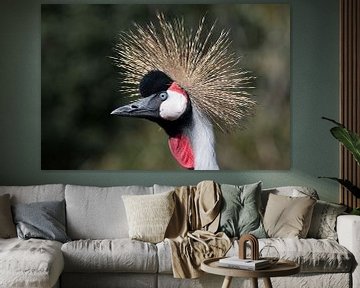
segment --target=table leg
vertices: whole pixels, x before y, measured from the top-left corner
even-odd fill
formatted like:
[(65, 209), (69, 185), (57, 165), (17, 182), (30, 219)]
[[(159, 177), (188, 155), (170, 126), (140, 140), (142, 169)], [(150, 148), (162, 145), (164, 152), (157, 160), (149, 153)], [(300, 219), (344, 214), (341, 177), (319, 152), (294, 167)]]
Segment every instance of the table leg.
[(263, 278), (265, 286), (265, 288), (273, 288), (270, 278), (266, 277), (267, 278)]
[(232, 280), (232, 277), (230, 276), (225, 276), (222, 286), (222, 288), (229, 288)]
[(254, 288), (258, 288), (258, 279), (256, 278), (251, 278), (252, 282), (252, 287)]

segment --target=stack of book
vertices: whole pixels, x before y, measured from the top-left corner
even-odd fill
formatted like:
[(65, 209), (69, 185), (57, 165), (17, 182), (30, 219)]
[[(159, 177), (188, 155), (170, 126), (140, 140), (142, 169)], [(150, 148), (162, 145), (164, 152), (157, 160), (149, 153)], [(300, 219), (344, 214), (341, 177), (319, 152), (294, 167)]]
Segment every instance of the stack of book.
[(241, 259), (237, 256), (232, 257), (219, 259), (219, 266), (231, 268), (243, 269), (250, 270), (256, 270), (263, 269), (267, 268), (271, 266), (271, 262), (269, 260), (265, 259), (256, 260), (246, 259)]

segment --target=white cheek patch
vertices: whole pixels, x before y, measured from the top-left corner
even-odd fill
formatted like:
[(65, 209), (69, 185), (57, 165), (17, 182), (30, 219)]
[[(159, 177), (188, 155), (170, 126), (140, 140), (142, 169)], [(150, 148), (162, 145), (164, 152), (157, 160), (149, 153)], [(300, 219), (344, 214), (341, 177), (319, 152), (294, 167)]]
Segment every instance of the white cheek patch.
[(172, 121), (176, 120), (185, 112), (187, 105), (187, 101), (188, 101), (187, 97), (180, 93), (173, 91), (169, 90), (167, 91), (168, 95), (168, 98), (160, 104), (160, 116), (164, 119)]

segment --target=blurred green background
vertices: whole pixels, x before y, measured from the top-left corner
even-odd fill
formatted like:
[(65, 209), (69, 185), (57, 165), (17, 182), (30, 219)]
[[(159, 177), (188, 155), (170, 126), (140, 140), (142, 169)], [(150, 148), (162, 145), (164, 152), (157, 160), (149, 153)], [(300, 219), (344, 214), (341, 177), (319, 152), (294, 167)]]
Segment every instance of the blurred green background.
[(246, 170), (289, 169), (291, 164), (290, 153), (290, 12), (288, 4), (188, 5), (46, 5), (42, 4), (42, 64), (42, 125), (41, 168), (53, 170), (82, 169), (111, 170), (182, 170), (172, 156), (168, 148), (167, 136), (157, 125), (146, 120), (122, 118), (110, 115), (110, 112), (119, 106), (131, 102), (129, 98), (121, 94), (121, 71), (115, 67), (109, 57), (115, 56), (113, 49), (120, 31), (126, 31), (132, 28), (134, 22), (144, 25), (154, 19), (157, 11), (163, 12), (168, 19), (179, 16), (184, 17), (186, 25), (196, 28), (201, 17), (206, 14), (206, 23), (210, 26), (216, 20), (218, 29), (230, 30), (232, 48), (242, 59), (242, 66), (256, 76), (255, 87), (251, 92), (257, 103), (256, 114), (240, 129), (227, 134), (215, 130), (217, 158), (221, 169)]

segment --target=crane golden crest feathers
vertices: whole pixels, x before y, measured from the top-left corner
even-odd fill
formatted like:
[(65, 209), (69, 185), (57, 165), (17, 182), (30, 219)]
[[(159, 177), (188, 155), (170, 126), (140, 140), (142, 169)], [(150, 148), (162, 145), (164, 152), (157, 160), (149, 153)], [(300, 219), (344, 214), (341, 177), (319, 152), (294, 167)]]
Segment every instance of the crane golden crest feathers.
[(208, 31), (204, 30), (205, 17), (202, 18), (196, 30), (186, 29), (183, 18), (177, 18), (167, 22), (163, 14), (157, 14), (157, 25), (151, 22), (145, 28), (134, 23), (134, 29), (120, 34), (119, 42), (115, 47), (116, 57), (113, 58), (116, 66), (122, 69), (124, 76), (122, 90), (132, 96), (139, 96), (139, 84), (143, 76), (151, 70), (158, 70), (164, 72), (187, 92), (192, 102), (199, 110), (210, 118), (214, 124), (222, 130), (228, 130), (240, 125), (243, 119), (253, 113), (255, 101), (251, 99), (248, 90), (252, 88), (251, 84), (254, 77), (250, 76), (248, 72), (239, 67), (239, 57), (230, 51), (230, 43), (228, 32), (222, 31), (216, 38), (214, 34), (214, 23)]

